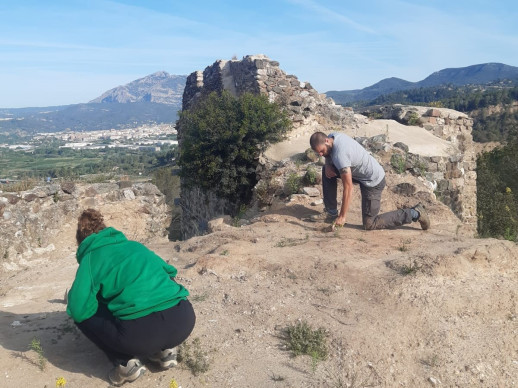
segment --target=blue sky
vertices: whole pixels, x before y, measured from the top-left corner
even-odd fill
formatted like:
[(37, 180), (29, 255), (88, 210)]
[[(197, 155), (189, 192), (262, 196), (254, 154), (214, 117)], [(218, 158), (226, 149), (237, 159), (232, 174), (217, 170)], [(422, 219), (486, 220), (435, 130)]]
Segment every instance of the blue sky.
[(240, 58), (249, 54), (264, 54), (279, 62), (284, 71), (312, 84), (321, 93), (331, 90), (362, 89), (390, 76), (417, 82), (437, 70), (489, 62), (499, 62), (518, 67), (518, 1), (448, 0), (420, 0), (412, 1), (364, 0), (360, 1), (306, 0), (217, 1), (211, 0), (128, 1), (84, 0), (12, 1), (0, 0), (0, 107), (50, 106), (87, 102), (107, 90), (160, 70), (175, 74), (186, 74), (203, 69), (218, 59)]

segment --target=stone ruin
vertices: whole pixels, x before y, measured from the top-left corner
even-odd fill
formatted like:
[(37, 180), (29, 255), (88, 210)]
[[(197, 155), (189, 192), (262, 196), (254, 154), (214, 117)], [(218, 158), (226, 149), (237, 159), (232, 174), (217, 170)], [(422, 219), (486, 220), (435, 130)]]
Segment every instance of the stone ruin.
[(437, 137), (448, 141), (451, 145), (447, 156), (438, 156), (408, 155), (409, 162), (416, 161), (421, 164), (420, 168), (424, 170), (422, 174), (438, 199), (449, 207), (459, 219), (470, 226), (475, 230), (477, 222), (476, 207), (476, 155), (472, 137), (473, 120), (463, 113), (449, 109), (417, 106), (406, 106), (397, 104), (390, 106), (380, 106), (372, 108), (368, 111), (378, 118), (389, 119), (408, 124), (412, 123), (420, 126)]
[[(202, 71), (196, 71), (188, 76), (183, 97), (183, 109), (187, 110), (200, 98), (214, 91), (219, 92), (226, 90), (238, 97), (246, 92), (267, 95), (271, 102), (276, 101), (288, 112), (294, 126), (286, 142), (301, 140), (299, 152), (303, 152), (308, 146), (309, 136), (316, 131), (330, 132), (341, 131), (355, 137), (355, 131), (363, 125), (366, 117), (355, 114), (352, 109), (336, 105), (333, 100), (317, 92), (309, 82), (301, 81), (295, 76), (287, 74), (279, 68), (279, 63), (263, 55), (249, 55), (240, 60), (219, 60)], [(419, 107), (388, 106), (376, 108), (377, 117), (407, 123), (413, 118), (413, 125), (419, 125), (435, 136), (448, 141), (452, 146), (447, 155), (417, 155), (404, 151), (409, 171), (418, 161), (422, 175), (426, 179), (430, 193), (449, 206), (456, 215), (473, 229), (476, 225), (476, 158), (472, 144), (472, 120), (462, 113), (446, 109)], [(228, 213), (233, 206), (214, 194), (195, 187), (187, 188), (182, 185), (180, 202), (182, 209), (182, 233), (184, 239), (207, 232), (209, 220)], [(285, 161), (271, 159), (268, 150), (261, 156), (257, 170), (259, 185), (262, 178), (268, 179), (272, 171), (286, 165)], [(382, 136), (382, 144), (376, 150), (369, 146), (369, 141), (363, 140), (363, 144), (374, 153), (379, 150), (401, 152), (400, 147), (391, 144)], [(182, 128), (178, 126), (178, 132), (181, 139)], [(379, 143), (379, 138), (373, 143)]]
[(16, 271), (35, 264), (33, 257), (49, 255), (60, 246), (71, 247), (70, 251), (75, 251), (76, 245), (75, 235), (79, 214), (86, 208), (99, 209), (104, 216), (106, 226), (112, 226), (124, 232), (128, 238), (145, 243), (152, 240), (161, 239), (166, 240), (167, 230), (170, 220), (169, 209), (165, 202), (165, 196), (151, 183), (132, 183), (128, 181), (122, 181), (118, 183), (79, 184), (64, 182), (60, 184), (48, 184), (24, 191), (14, 192), (0, 192), (0, 228), (2, 232), (0, 238), (0, 270), (9, 271)]

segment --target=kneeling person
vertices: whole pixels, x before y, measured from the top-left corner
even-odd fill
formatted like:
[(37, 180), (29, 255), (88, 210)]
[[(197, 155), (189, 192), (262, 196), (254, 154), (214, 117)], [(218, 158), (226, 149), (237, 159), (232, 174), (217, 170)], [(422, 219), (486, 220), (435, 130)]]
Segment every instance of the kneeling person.
[(183, 286), (175, 281), (177, 270), (143, 245), (137, 242), (128, 240), (123, 233), (104, 224), (101, 213), (93, 209), (87, 209), (79, 217), (76, 236), (78, 247), (76, 255), (79, 265), (74, 282), (68, 294), (67, 314), (75, 321), (78, 328), (96, 345), (103, 351), (114, 365), (108, 376), (111, 383), (117, 385), (136, 380), (145, 370), (142, 360), (147, 359), (156, 363), (163, 368), (168, 368), (176, 364), (176, 347), (188, 338), (195, 325), (195, 314), (187, 297), (189, 293)]
[[(355, 140), (343, 133), (332, 133), (328, 136), (321, 132), (316, 132), (311, 136), (310, 141), (311, 148), (318, 154), (325, 157), (326, 162), (322, 169), (322, 181), (325, 212), (312, 220), (334, 219), (334, 225), (341, 226), (345, 224), (353, 192), (353, 183), (359, 183), (361, 192), (362, 204), (362, 220), (365, 230), (384, 229), (399, 226), (413, 222), (419, 221), (423, 230), (429, 229), (430, 222), (423, 205), (419, 204), (412, 208), (402, 209), (378, 215), (380, 208), (381, 195), (385, 185), (385, 172), (379, 163)], [(340, 211), (337, 210), (337, 178), (341, 179), (343, 186), (343, 196)]]

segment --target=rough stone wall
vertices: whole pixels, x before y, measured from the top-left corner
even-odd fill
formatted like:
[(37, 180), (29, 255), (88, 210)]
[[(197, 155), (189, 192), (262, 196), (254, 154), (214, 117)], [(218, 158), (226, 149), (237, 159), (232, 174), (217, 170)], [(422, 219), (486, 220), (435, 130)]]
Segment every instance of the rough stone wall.
[(183, 98), (183, 109), (189, 109), (200, 96), (216, 91), (229, 90), (234, 96), (240, 96), (246, 92), (267, 95), (270, 101), (276, 101), (287, 109), (295, 126), (302, 124), (313, 116), (317, 115), (328, 119), (337, 125), (349, 124), (354, 121), (354, 115), (352, 109), (347, 109), (335, 104), (332, 99), (328, 98), (323, 94), (319, 94), (308, 82), (300, 82), (296, 76), (287, 74), (279, 68), (279, 62), (271, 60), (266, 55), (249, 55), (240, 60), (218, 60), (212, 65), (207, 67), (203, 72), (197, 71), (188, 76)]
[(57, 245), (65, 244), (72, 247), (76, 246), (75, 233), (80, 212), (87, 208), (99, 209), (104, 216), (106, 225), (114, 227), (124, 232), (129, 239), (145, 242), (153, 239), (166, 237), (169, 223), (168, 208), (163, 194), (153, 185), (149, 183), (132, 184), (124, 181), (119, 183), (109, 183), (85, 185), (78, 185), (71, 183), (53, 184), (37, 187), (31, 190), (14, 193), (0, 192), (0, 261), (4, 270), (15, 270), (23, 268), (34, 253), (49, 252), (54, 250)]
[(451, 142), (451, 151), (449, 156), (431, 156), (409, 155), (409, 160), (411, 164), (421, 163), (420, 168), (425, 169), (424, 176), (430, 183), (438, 199), (450, 207), (455, 214), (464, 222), (476, 228), (477, 221), (476, 216), (476, 155), (472, 137), (473, 120), (464, 114), (450, 109), (413, 106), (395, 105), (378, 107), (370, 110), (378, 113), (377, 117), (394, 120), (405, 123), (410, 122), (421, 126), (438, 137)]
[[(249, 55), (240, 60), (219, 60), (204, 70), (194, 72), (188, 76), (183, 97), (183, 109), (186, 110), (193, 106), (199, 98), (214, 91), (218, 92), (227, 90), (237, 97), (247, 92), (250, 93), (267, 95), (271, 102), (276, 102), (286, 109), (295, 129), (304, 126), (310, 126), (313, 122), (325, 123), (331, 126), (341, 127), (353, 124), (355, 120), (353, 111), (337, 105), (323, 94), (319, 94), (309, 83), (299, 81), (296, 76), (287, 74), (279, 68), (279, 63), (270, 59), (264, 55)], [(182, 222), (182, 233), (184, 238), (188, 238), (206, 231), (206, 227), (209, 220), (225, 213), (226, 209), (233, 208), (234, 204), (229, 204), (215, 197), (212, 193), (204, 193), (197, 188), (186, 188), (182, 186), (180, 202), (183, 211)], [(182, 127), (178, 126), (179, 141), (181, 146)]]

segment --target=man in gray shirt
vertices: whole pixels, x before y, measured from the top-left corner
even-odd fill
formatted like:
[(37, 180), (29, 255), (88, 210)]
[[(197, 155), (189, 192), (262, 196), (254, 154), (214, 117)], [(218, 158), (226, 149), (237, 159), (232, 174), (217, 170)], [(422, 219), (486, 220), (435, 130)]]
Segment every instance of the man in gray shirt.
[[(325, 157), (326, 162), (322, 169), (322, 180), (325, 212), (321, 215), (311, 218), (315, 221), (322, 219), (334, 220), (333, 225), (342, 226), (346, 223), (346, 219), (352, 197), (353, 183), (358, 183), (360, 187), (362, 200), (362, 217), (363, 225), (366, 230), (383, 229), (394, 227), (418, 221), (424, 231), (430, 228), (430, 220), (422, 204), (418, 204), (412, 208), (402, 209), (378, 215), (380, 208), (381, 195), (385, 185), (385, 172), (379, 163), (355, 140), (343, 133), (332, 133), (328, 136), (321, 132), (316, 132), (311, 136), (310, 141), (311, 148), (318, 154)], [(340, 211), (337, 210), (337, 178), (341, 179), (343, 186), (343, 197)]]

